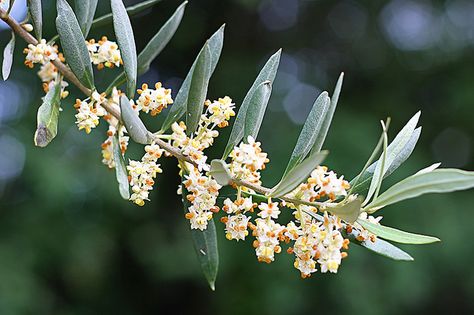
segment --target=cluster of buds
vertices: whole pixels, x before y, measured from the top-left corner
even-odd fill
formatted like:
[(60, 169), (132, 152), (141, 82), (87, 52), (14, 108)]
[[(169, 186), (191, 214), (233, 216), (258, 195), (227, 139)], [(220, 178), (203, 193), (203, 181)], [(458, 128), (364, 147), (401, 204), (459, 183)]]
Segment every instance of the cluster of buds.
[[(282, 243), (290, 244), (286, 252), (295, 255), (294, 267), (301, 273), (302, 278), (306, 278), (319, 269), (322, 273), (330, 272), (336, 273), (342, 260), (348, 255), (344, 250), (348, 249), (349, 241), (342, 236), (341, 231), (345, 226), (338, 217), (329, 214), (325, 210), (339, 197), (347, 196), (348, 182), (323, 166), (318, 166), (305, 183), (301, 184), (292, 192), (288, 196), (306, 203), (324, 199), (320, 204), (320, 209), (310, 205), (272, 202), (271, 198), (267, 202), (253, 203), (251, 195), (255, 192), (245, 187), (238, 187), (238, 198), (234, 201), (227, 198), (222, 209), (227, 215), (220, 219), (225, 224), (226, 238), (230, 240), (244, 240), (248, 233), (247, 227), (250, 228), (255, 239), (253, 243), (258, 261), (269, 263), (274, 261), (276, 255), (282, 252)], [(262, 151), (261, 144), (249, 137), (246, 142), (234, 148), (230, 155), (231, 160), (228, 166), (233, 177), (260, 185), (260, 172), (268, 161), (267, 154)], [(294, 209), (294, 219), (285, 225), (278, 222), (281, 212), (280, 206)], [(313, 216), (319, 210), (323, 211), (322, 222), (316, 220)], [(349, 227), (359, 229), (361, 237), (368, 233), (359, 226), (354, 225)], [(255, 219), (247, 215), (253, 212), (258, 209)], [(248, 197), (240, 197), (243, 192)]]
[(171, 127), (173, 132), (170, 138), (170, 143), (173, 147), (178, 148), (182, 151), (184, 155), (189, 156), (198, 166), (199, 171), (209, 171), (209, 166), (206, 162), (208, 157), (202, 152), (214, 143), (214, 139), (220, 134), (216, 128), (217, 127), (222, 128), (228, 125), (228, 120), (235, 115), (234, 108), (235, 105), (229, 97), (225, 97), (213, 102), (206, 101), (207, 106), (206, 111), (201, 117), (198, 128), (194, 134), (189, 137), (186, 134), (186, 126), (184, 122), (174, 123)]
[(265, 164), (269, 162), (269, 160), (266, 153), (262, 152), (261, 143), (255, 141), (252, 136), (248, 136), (247, 143), (242, 142), (239, 146), (234, 148), (230, 154), (231, 160), (229, 167), (231, 174), (238, 179), (244, 179), (255, 184), (261, 184), (260, 175), (260, 171), (265, 169)]
[(51, 61), (53, 61), (59, 58), (58, 49), (57, 45), (48, 45), (45, 39), (41, 39), (37, 45), (29, 44), (27, 48), (25, 48), (23, 52), (27, 55), (24, 63), (27, 67), (32, 68), (38, 63), (43, 65)]
[(243, 198), (241, 197), (234, 201), (228, 198), (224, 200), (224, 205), (221, 209), (228, 215), (221, 218), (221, 222), (222, 222), (226, 225), (225, 229), (226, 235), (227, 240), (245, 240), (245, 237), (248, 236), (248, 231), (247, 229), (250, 217), (245, 214), (248, 212), (252, 213), (257, 206), (257, 204), (252, 202), (252, 197)]
[(155, 89), (150, 89), (147, 84), (143, 84), (141, 89), (138, 89), (137, 92), (140, 96), (136, 103), (137, 110), (140, 110), (146, 113), (149, 113), (153, 116), (160, 114), (163, 109), (167, 108), (167, 106), (173, 104), (173, 100), (171, 96), (171, 89), (165, 89), (162, 85), (160, 81), (155, 84)]
[(212, 177), (201, 174), (195, 167), (188, 165), (189, 170), (189, 174), (184, 176), (185, 180), (183, 183), (185, 189), (188, 193), (185, 197), (191, 204), (185, 216), (190, 222), (192, 229), (206, 230), (208, 223), (208, 221), (212, 219), (213, 213), (218, 212), (219, 208), (216, 204), (219, 191), (221, 187)]
[(149, 200), (149, 192), (153, 189), (154, 179), (158, 173), (162, 172), (160, 166), (157, 162), (164, 152), (157, 144), (153, 144), (145, 146), (145, 154), (140, 161), (130, 160), (127, 169), (129, 173), (129, 180), (132, 192), (130, 200), (141, 207), (145, 204), (145, 200)]
[(94, 38), (86, 42), (87, 47), (90, 55), (91, 61), (101, 71), (104, 67), (111, 68), (118, 67), (123, 64), (120, 51), (118, 45), (114, 42), (108, 40), (106, 36), (103, 36), (100, 40), (96, 42)]
[(75, 107), (77, 111), (76, 118), (76, 123), (79, 130), (84, 129), (88, 135), (94, 127), (95, 128), (99, 123), (100, 117), (101, 117), (107, 114), (106, 110), (100, 105), (106, 101), (105, 94), (100, 94), (95, 90), (90, 97), (84, 100), (76, 99)]

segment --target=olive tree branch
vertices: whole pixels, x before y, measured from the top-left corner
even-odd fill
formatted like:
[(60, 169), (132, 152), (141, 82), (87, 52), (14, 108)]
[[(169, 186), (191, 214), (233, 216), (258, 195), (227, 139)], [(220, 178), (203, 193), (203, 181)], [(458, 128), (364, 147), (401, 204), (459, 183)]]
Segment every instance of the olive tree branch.
[[(22, 27), (22, 25), (12, 17), (4, 10), (0, 8), (0, 17), (12, 30), (29, 44), (38, 45), (38, 40)], [(60, 73), (70, 82), (75, 85), (78, 89), (86, 95), (90, 97), (92, 91), (81, 83), (67, 65), (57, 58), (56, 60), (50, 62), (52, 62)], [(185, 155), (178, 149), (161, 139), (159, 135), (151, 134), (150, 136), (157, 145), (179, 160), (187, 162), (197, 167), (197, 164), (190, 157)], [(259, 193), (266, 195), (270, 194), (270, 189), (262, 186), (260, 186), (240, 179), (232, 178), (232, 184), (249, 188)], [(293, 198), (283, 196), (278, 198), (295, 205), (302, 204), (315, 207), (316, 206), (328, 206), (330, 204), (314, 202), (309, 202)], [(110, 114), (121, 122), (122, 120), (120, 109), (116, 106), (105, 103), (100, 105)]]

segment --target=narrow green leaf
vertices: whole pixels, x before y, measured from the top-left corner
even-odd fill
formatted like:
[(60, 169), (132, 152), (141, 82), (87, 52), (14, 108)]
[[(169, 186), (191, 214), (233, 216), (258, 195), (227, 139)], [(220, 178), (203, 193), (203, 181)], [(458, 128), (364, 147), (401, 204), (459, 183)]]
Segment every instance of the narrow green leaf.
[(3, 60), (2, 67), (2, 75), (5, 82), (8, 78), (10, 74), (13, 62), (14, 53), (15, 45), (15, 34), (13, 31), (11, 39), (7, 45), (4, 50)]
[[(147, 9), (162, 1), (163, 0), (147, 0), (149, 1), (144, 1), (132, 6), (127, 7), (126, 10), (129, 16), (131, 17), (138, 14)], [(99, 17), (92, 22), (92, 27), (100, 27), (108, 24), (112, 22), (113, 18), (112, 13), (110, 13)]]
[(256, 139), (263, 120), (268, 103), (271, 95), (272, 87), (272, 81), (263, 81), (255, 90), (249, 101), (249, 103), (245, 121), (244, 130), (244, 140), (249, 136)]
[(328, 151), (321, 151), (311, 155), (305, 160), (286, 174), (275, 187), (272, 188), (269, 196), (275, 197), (279, 197), (283, 196), (292, 191), (307, 178), (314, 169), (327, 157)]
[(28, 7), (28, 11), (30, 15), (35, 33), (37, 40), (41, 40), (42, 38), (42, 9), (41, 0), (29, 0), (27, 1)]
[(134, 36), (133, 31), (128, 14), (122, 0), (111, 0), (111, 5), (114, 29), (117, 40), (121, 53), (125, 75), (127, 80), (127, 95), (129, 98), (133, 98), (135, 93), (137, 78), (137, 56)]
[(379, 255), (398, 261), (414, 261), (413, 257), (404, 251), (392, 244), (384, 240), (377, 238), (375, 242), (368, 240), (361, 242), (355, 240), (351, 240), (356, 244), (366, 248), (371, 251)]
[(57, 134), (59, 114), (60, 109), (61, 93), (61, 80), (58, 80), (55, 84), (53, 88), (50, 89), (44, 98), (42, 104), (39, 108), (37, 114), (37, 128), (34, 137), (34, 142), (36, 146), (41, 147), (45, 147), (55, 138)]
[(138, 56), (138, 74), (142, 74), (148, 71), (152, 62), (166, 46), (171, 39), (175, 33), (183, 17), (187, 1), (185, 1), (177, 8), (175, 12), (171, 17), (162, 27), (150, 41), (147, 45)]
[[(379, 192), (383, 178), (385, 174), (385, 166), (387, 163), (387, 153), (388, 141), (387, 126), (381, 120), (383, 131), (383, 147), (382, 154), (380, 158), (377, 163), (366, 198), (362, 205), (366, 205), (374, 195), (374, 199), (376, 198)], [(389, 122), (389, 119), (386, 121)]]
[(474, 172), (465, 171), (456, 169), (436, 169), (427, 173), (421, 173), (410, 176), (391, 187), (368, 205), (366, 207), (367, 213), (372, 213), (388, 205), (429, 193), (443, 193), (469, 189), (474, 187)]
[(441, 164), (442, 163), (435, 163), (430, 166), (425, 168), (418, 171), (415, 175), (417, 174), (421, 174), (430, 172), (438, 168)]
[(75, 0), (75, 9), (76, 15), (84, 37), (88, 37), (87, 36), (91, 27), (92, 23), (97, 7), (98, 0)]
[(147, 144), (150, 142), (151, 138), (150, 132), (148, 131), (142, 121), (139, 117), (138, 113), (132, 107), (129, 100), (126, 96), (122, 95), (120, 99), (121, 116), (128, 133), (133, 140), (138, 143), (143, 144)]
[(56, 25), (57, 29), (65, 56), (72, 71), (81, 83), (90, 89), (94, 89), (94, 82), (92, 66), (90, 60), (90, 56), (84, 38), (77, 20), (72, 9), (69, 5), (66, 0), (57, 0), (57, 7), (58, 15), (56, 19)]
[(223, 186), (230, 185), (232, 182), (232, 176), (226, 164), (223, 160), (218, 160), (216, 159), (211, 161), (210, 175), (216, 180), (219, 185)]
[(325, 209), (343, 220), (349, 223), (353, 223), (357, 220), (359, 216), (361, 211), (361, 207), (363, 199), (361, 198), (357, 198), (353, 200), (340, 206), (327, 208)]
[(435, 237), (416, 234), (411, 233), (403, 231), (393, 228), (381, 225), (375, 224), (366, 220), (360, 219), (356, 221), (365, 229), (381, 238), (392, 241), (405, 244), (427, 244), (441, 241)]
[(377, 186), (383, 178), (385, 174), (391, 166), (392, 164), (404, 149), (412, 137), (413, 134), (420, 117), (421, 113), (419, 110), (408, 122), (397, 135), (390, 145), (384, 153), (383, 158), (379, 159), (377, 163), (371, 184), (369, 188), (369, 193), (367, 194), (366, 201), (370, 200), (370, 199), (377, 189)]
[(311, 111), (308, 116), (299, 136), (285, 171), (284, 174), (286, 174), (293, 168), (303, 161), (310, 152), (314, 145), (318, 135), (319, 135), (328, 107), (330, 103), (330, 99), (327, 92), (323, 91), (318, 97), (314, 103)]
[(11, 14), (10, 13), (13, 8), (15, 1), (16, 0), (10, 0), (9, 2), (8, 11), (7, 9), (7, 14)]
[(261, 70), (259, 74), (251, 87), (247, 93), (240, 107), (238, 112), (226, 147), (222, 159), (225, 160), (233, 149), (244, 137), (244, 132), (246, 117), (250, 103), (252, 97), (255, 91), (263, 82), (267, 81), (274, 82), (276, 75), (280, 59), (281, 53), (281, 49), (271, 56)]
[[(384, 177), (385, 178), (392, 174), (401, 164), (406, 161), (413, 151), (419, 138), (421, 134), (421, 127), (417, 127), (414, 131), (410, 139), (403, 149), (399, 153), (395, 158), (385, 174)], [(365, 172), (362, 173), (351, 181), (351, 192), (359, 194), (363, 192), (368, 189), (370, 183), (377, 164), (377, 161), (368, 167)], [(386, 150), (391, 151), (393, 147), (391, 143)]]
[(341, 73), (337, 82), (335, 89), (331, 98), (330, 104), (328, 108), (318, 135), (311, 152), (318, 152), (321, 150), (324, 143), (330, 127), (337, 105), (342, 86), (343, 81), (344, 73)]
[[(203, 231), (194, 229), (191, 229), (191, 233), (196, 254), (201, 266), (202, 271), (212, 290), (215, 291), (215, 282), (217, 277), (219, 261), (216, 230), (213, 219), (208, 222), (207, 229)], [(183, 202), (185, 213), (190, 206), (190, 202), (186, 199), (187, 191), (182, 183), (183, 191)]]
[(223, 47), (224, 31), (225, 25), (222, 25), (209, 39), (203, 47), (188, 73), (179, 90), (172, 106), (171, 106), (167, 116), (159, 132), (164, 132), (170, 128), (172, 124), (181, 118), (186, 113), (188, 100), (188, 96), (193, 74), (198, 58), (203, 52), (207, 44), (209, 46), (211, 54), (211, 61), (210, 70), (211, 76), (216, 67)]
[(116, 133), (113, 138), (113, 156), (115, 164), (116, 179), (119, 185), (119, 190), (120, 194), (123, 199), (128, 200), (130, 197), (129, 187), (128, 174), (126, 166), (124, 157), (122, 154), (119, 137), (118, 133), (119, 127)]
[[(382, 147), (384, 142), (384, 139), (386, 139), (386, 133), (383, 131), (379, 140), (377, 144), (369, 158), (361, 171), (351, 183), (351, 188), (349, 191), (348, 195), (352, 194), (356, 187), (363, 178), (362, 177), (368, 173), (366, 172), (370, 165), (375, 159), (377, 155)], [(386, 122), (386, 128), (387, 130), (390, 124), (390, 118), (388, 118)], [(371, 179), (375, 170), (374, 169), (370, 175)]]
[[(173, 36), (177, 29), (182, 19), (187, 1), (184, 1), (177, 9), (173, 15), (163, 26), (149, 42), (146, 47), (142, 50), (138, 56), (138, 77), (148, 71), (152, 62), (161, 52), (166, 46)], [(125, 73), (122, 72), (109, 86), (106, 91), (106, 95), (112, 91), (113, 87), (117, 87), (126, 82)]]
[(206, 99), (211, 70), (210, 68), (211, 64), (211, 55), (208, 43), (206, 43), (204, 50), (199, 55), (194, 69), (189, 91), (187, 104), (186, 123), (187, 128), (186, 131), (188, 135), (194, 134), (199, 124), (200, 119), (203, 112), (204, 103)]

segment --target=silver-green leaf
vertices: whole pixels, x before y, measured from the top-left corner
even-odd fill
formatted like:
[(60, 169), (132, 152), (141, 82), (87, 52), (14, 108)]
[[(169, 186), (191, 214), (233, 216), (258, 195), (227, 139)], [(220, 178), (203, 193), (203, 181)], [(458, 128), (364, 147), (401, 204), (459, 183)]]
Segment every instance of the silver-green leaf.
[(223, 160), (218, 160), (216, 159), (211, 161), (210, 175), (216, 180), (219, 185), (223, 186), (230, 185), (232, 182), (232, 176), (226, 164)]
[(312, 149), (319, 134), (330, 103), (330, 99), (327, 92), (322, 92), (318, 97), (314, 103), (311, 111), (308, 116), (299, 136), (285, 171), (285, 175), (293, 168), (303, 161)]
[(123, 94), (120, 99), (120, 106), (122, 119), (128, 133), (133, 140), (138, 143), (143, 144), (147, 144), (150, 142), (151, 138), (150, 132), (147, 129), (139, 117), (137, 112), (133, 109), (128, 98)]
[[(173, 15), (163, 26), (149, 42), (146, 47), (142, 50), (138, 56), (138, 77), (148, 71), (152, 62), (161, 52), (172, 38), (178, 27), (184, 14), (184, 12), (187, 1), (184, 1), (177, 9)], [(119, 86), (126, 82), (126, 77), (123, 72), (117, 76), (112, 83), (111, 82), (106, 90), (106, 94), (110, 94), (114, 88)]]
[(4, 50), (3, 60), (2, 67), (2, 75), (5, 82), (8, 78), (10, 74), (13, 62), (14, 53), (15, 45), (15, 35), (13, 31), (11, 39), (7, 45)]
[(42, 9), (41, 0), (28, 0), (27, 5), (28, 3), (28, 11), (31, 18), (35, 34), (37, 39), (40, 40), (42, 39)]
[(211, 55), (210, 74), (212, 75), (216, 67), (223, 47), (224, 31), (225, 25), (222, 25), (209, 39), (202, 48), (198, 56), (191, 67), (176, 96), (173, 105), (170, 109), (166, 118), (159, 132), (164, 132), (170, 128), (172, 124), (182, 117), (186, 113), (188, 100), (189, 91), (194, 70), (198, 59), (205, 49), (207, 44), (210, 49)]
[(225, 160), (231, 152), (236, 145), (244, 138), (244, 132), (246, 117), (250, 103), (252, 97), (255, 91), (263, 82), (267, 81), (274, 82), (278, 68), (281, 54), (281, 49), (271, 56), (261, 70), (259, 74), (255, 80), (253, 84), (247, 93), (240, 107), (235, 120), (228, 142), (224, 151), (222, 159)]
[(374, 243), (370, 239), (360, 242), (354, 240), (354, 243), (366, 248), (371, 251), (379, 255), (398, 261), (414, 261), (413, 257), (404, 251), (392, 244), (384, 240), (377, 238)]
[(393, 163), (405, 148), (407, 144), (410, 140), (416, 128), (421, 112), (417, 112), (408, 122), (397, 135), (384, 153), (386, 155), (385, 159), (381, 159), (377, 162), (372, 181), (367, 195), (366, 200), (369, 200), (375, 192), (378, 184), (383, 178), (388, 170), (392, 165)]
[[(417, 127), (414, 131), (410, 139), (403, 149), (399, 153), (393, 161), (391, 165), (385, 173), (384, 178), (385, 178), (392, 174), (399, 166), (405, 162), (412, 153), (421, 134), (421, 127)], [(368, 189), (370, 183), (376, 167), (377, 161), (368, 167), (362, 174), (355, 178), (351, 182), (351, 193), (362, 193)], [(387, 149), (387, 151), (392, 150), (392, 144), (390, 144)]]
[(341, 73), (336, 84), (336, 86), (330, 101), (330, 103), (325, 115), (319, 132), (311, 152), (319, 152), (322, 148), (329, 130), (334, 114), (336, 109), (343, 83), (344, 73)]
[(122, 154), (121, 148), (118, 131), (121, 128), (117, 128), (117, 131), (113, 138), (113, 157), (115, 165), (116, 178), (119, 185), (119, 190), (120, 194), (123, 199), (128, 200), (130, 197), (129, 187), (128, 174), (126, 166), (124, 157)]
[(171, 39), (175, 33), (182, 20), (187, 2), (185, 1), (178, 7), (174, 13), (170, 18), (149, 42), (138, 56), (138, 74), (142, 74), (148, 71), (152, 62), (166, 46)]
[(474, 187), (474, 172), (460, 170), (458, 169), (436, 169), (430, 172), (419, 173), (408, 177), (389, 188), (376, 199), (366, 206), (366, 210), (368, 213), (372, 213), (388, 205), (429, 193), (443, 193), (469, 189)]
[(372, 233), (384, 239), (400, 243), (407, 244), (427, 244), (441, 241), (435, 237), (411, 233), (403, 231), (393, 228), (373, 223), (362, 219), (356, 220), (363, 228)]
[(94, 17), (97, 8), (98, 0), (75, 0), (75, 10), (78, 21), (82, 32), (85, 38), (87, 36), (90, 30)]
[(322, 151), (312, 154), (305, 160), (286, 174), (275, 187), (272, 188), (268, 196), (275, 197), (279, 197), (283, 196), (292, 191), (309, 176), (312, 171), (327, 157), (328, 151)]
[(130, 20), (122, 0), (111, 0), (111, 6), (113, 18), (113, 25), (119, 48), (120, 47), (124, 70), (127, 81), (127, 95), (130, 99), (134, 97), (137, 80), (137, 55), (134, 35)]
[(37, 128), (34, 137), (34, 142), (36, 146), (41, 147), (45, 147), (55, 138), (57, 134), (59, 114), (60, 110), (61, 92), (61, 80), (58, 80), (55, 84), (53, 88), (50, 89), (44, 98), (42, 105), (38, 108), (37, 117)]
[(361, 207), (363, 199), (361, 198), (356, 198), (356, 199), (335, 207), (329, 207), (325, 209), (343, 220), (349, 223), (353, 223), (357, 220), (359, 216), (361, 211)]
[(206, 99), (211, 70), (211, 54), (209, 46), (207, 42), (203, 51), (199, 54), (193, 73), (189, 90), (187, 105), (186, 122), (187, 129), (186, 130), (187, 134), (190, 135), (196, 131), (203, 111), (204, 103)]
[(244, 131), (244, 141), (250, 136), (254, 139), (256, 139), (262, 123), (269, 100), (271, 95), (272, 87), (272, 81), (264, 81), (256, 88), (250, 98), (247, 112), (245, 120)]
[(81, 83), (90, 89), (94, 89), (94, 80), (92, 67), (88, 50), (82, 32), (75, 15), (72, 9), (66, 0), (57, 0), (57, 7), (58, 15), (56, 19), (56, 25), (57, 29), (65, 56), (72, 71)]

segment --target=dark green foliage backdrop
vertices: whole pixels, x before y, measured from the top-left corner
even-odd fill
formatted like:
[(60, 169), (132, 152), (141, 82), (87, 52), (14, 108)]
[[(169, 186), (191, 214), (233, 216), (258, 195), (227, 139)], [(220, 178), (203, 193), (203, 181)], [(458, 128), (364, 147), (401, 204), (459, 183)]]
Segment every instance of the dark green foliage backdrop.
[[(0, 314), (155, 314), (159, 313), (228, 314), (306, 314), (319, 312), (369, 314), (474, 313), (474, 278), (471, 268), (474, 252), (471, 242), (474, 196), (472, 191), (440, 196), (428, 196), (389, 207), (381, 212), (387, 225), (441, 237), (442, 243), (423, 246), (402, 246), (416, 258), (413, 263), (395, 263), (353, 246), (337, 275), (317, 275), (302, 281), (292, 265), (292, 257), (282, 253), (272, 265), (257, 263), (250, 241), (235, 243), (226, 241), (218, 222), (221, 263), (216, 292), (211, 292), (199, 270), (176, 188), (179, 180), (174, 160), (166, 160), (150, 203), (141, 209), (120, 199), (113, 172), (101, 165), (100, 144), (105, 136), (104, 123), (87, 137), (74, 126), (73, 94), (64, 102), (58, 137), (45, 149), (35, 148), (32, 142), (42, 85), (33, 73), (22, 66), (21, 43), (18, 39), (16, 65), (10, 82), (0, 84)], [(406, 164), (388, 180), (387, 184), (440, 160), (445, 167), (474, 168), (473, 22), (474, 6), (468, 1), (394, 1), (196, 0), (190, 2), (179, 30), (169, 45), (138, 83), (162, 81), (176, 90), (205, 39), (223, 23), (227, 23), (223, 55), (210, 84), (210, 99), (229, 94), (239, 105), (265, 59), (282, 46), (284, 54), (267, 115), (259, 137), (272, 160), (263, 178), (267, 186), (273, 185), (283, 171), (300, 129), (300, 125), (320, 91), (333, 88), (340, 71), (347, 73), (338, 109), (325, 147), (331, 151), (326, 163), (337, 172), (351, 179), (362, 166), (379, 137), (379, 120), (392, 116), (391, 137), (418, 109), (422, 110), (422, 136), (416, 151)], [(178, 1), (167, 0), (133, 21), (139, 51), (179, 5)], [(54, 1), (44, 1), (47, 39), (54, 34)], [(227, 135), (225, 131), (210, 157), (217, 157), (223, 150)], [(150, 129), (158, 129), (161, 117), (146, 120)], [(111, 28), (93, 30), (92, 35), (111, 34)], [(8, 32), (1, 31), (1, 48), (8, 42)], [(140, 146), (131, 148), (130, 157), (139, 158)], [(108, 0), (99, 2), (100, 12), (108, 11)], [(109, 76), (102, 72), (97, 77), (105, 79)]]

